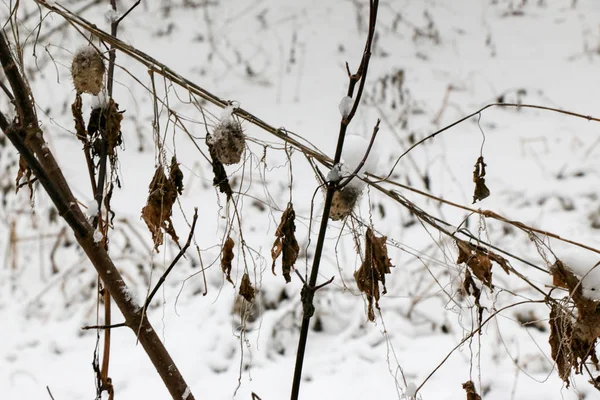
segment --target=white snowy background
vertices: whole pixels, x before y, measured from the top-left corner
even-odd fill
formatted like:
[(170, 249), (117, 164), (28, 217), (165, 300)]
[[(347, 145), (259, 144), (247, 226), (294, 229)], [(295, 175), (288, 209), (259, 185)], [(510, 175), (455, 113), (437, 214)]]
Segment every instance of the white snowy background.
[[(153, 302), (150, 317), (197, 399), (249, 399), (252, 391), (265, 400), (289, 397), (301, 315), (300, 282), (294, 274), (286, 286), (277, 262), (277, 277), (271, 273), (270, 250), (281, 214), (291, 197), (297, 213), (297, 235), (302, 252), (296, 266), (303, 273), (311, 262), (324, 196), (315, 194), (312, 225), (311, 202), (319, 183), (302, 153), (291, 152), (291, 172), (282, 141), (243, 121), (248, 143), (243, 165), (227, 167), (242, 215), (241, 226), (235, 219), (231, 234), (236, 242), (233, 278), (238, 283), (244, 271), (240, 234), (246, 242), (246, 262), (260, 295), (244, 327), (240, 322), (237, 290), (223, 278), (218, 257), (232, 211), (212, 185), (212, 170), (199, 149), (206, 155), (204, 118), (185, 90), (154, 75), (157, 96), (186, 118), (190, 136), (171, 122), (165, 106), (158, 106), (162, 152), (154, 146), (153, 109), (152, 83), (147, 69), (118, 52), (114, 98), (125, 113), (118, 169), (122, 188), (113, 192), (114, 230), (110, 231), (110, 254), (141, 302), (178, 251), (170, 240), (156, 253), (140, 215), (157, 162), (176, 154), (184, 175), (185, 190), (173, 218), (179, 237), (187, 237), (194, 206), (200, 208), (194, 243)], [(550, 357), (548, 307), (538, 302), (504, 309), (465, 344), (453, 349), (478, 326), (472, 298), (458, 294), (465, 267), (457, 264), (455, 244), (373, 189), (365, 189), (355, 216), (388, 237), (393, 268), (374, 323), (367, 322), (366, 305), (351, 276), (360, 265), (354, 237), (364, 237), (365, 227), (351, 221), (330, 223), (319, 281), (335, 276), (334, 282), (316, 294), (316, 315), (309, 337), (301, 399), (408, 398), (424, 381), (418, 399), (464, 399), (463, 381), (472, 380), (483, 399), (600, 399), (585, 373), (566, 389)], [(382, 122), (370, 164), (378, 164), (372, 172), (387, 176), (398, 157), (411, 143), (499, 99), (564, 109), (600, 117), (600, 2), (593, 0), (501, 0), (439, 1), (381, 1), (376, 36), (363, 102), (348, 132), (368, 138), (378, 117)], [(261, 0), (183, 1), (144, 1), (121, 23), (118, 36), (209, 91), (240, 106), (274, 126), (288, 128), (333, 158), (340, 118), (338, 106), (347, 89), (345, 62), (355, 71), (361, 58), (368, 22), (368, 1)], [(413, 150), (399, 162), (391, 176), (395, 180), (463, 206), (479, 207), (598, 249), (600, 127), (598, 123), (541, 110), (490, 108)], [(17, 153), (0, 134), (0, 394), (5, 399), (45, 399), (48, 386), (56, 400), (91, 399), (97, 394), (92, 363), (98, 333), (80, 327), (97, 323), (96, 274), (39, 186), (32, 202), (27, 187), (14, 194)], [(75, 137), (70, 107), (75, 95), (70, 76), (71, 54), (87, 41), (71, 26), (45, 37), (65, 20), (22, 0), (19, 15), (27, 69), (44, 134), (79, 200), (86, 205), (93, 199), (80, 142)], [(546, 291), (553, 282), (545, 271), (557, 256), (583, 276), (600, 258), (593, 252), (541, 236), (548, 248), (539, 251), (525, 232), (389, 185), (428, 213), (457, 226), (463, 224), (475, 235), (539, 267), (541, 271), (510, 257), (511, 266)], [(163, 399), (169, 396), (152, 365), (128, 328), (113, 329), (110, 373), (118, 399)], [(484, 320), (495, 309), (543, 297), (515, 275), (508, 276), (494, 267), (495, 291), (483, 290)], [(472, 206), (472, 170), (481, 151), (485, 159), (490, 197)], [(107, 4), (96, 4), (81, 15), (108, 32)], [(583, 282), (588, 294), (600, 289), (600, 278), (593, 273)], [(210, 130), (221, 111), (205, 103)], [(61, 4), (74, 11), (88, 2), (67, 0)], [(10, 2), (0, 4), (1, 21), (8, 19)], [(13, 114), (7, 99), (2, 96), (2, 112)], [(134, 2), (118, 1), (119, 10), (127, 10)], [(92, 97), (84, 98), (84, 113), (89, 113)], [(115, 306), (112, 322), (122, 321)], [(35, 43), (40, 14), (44, 19)]]

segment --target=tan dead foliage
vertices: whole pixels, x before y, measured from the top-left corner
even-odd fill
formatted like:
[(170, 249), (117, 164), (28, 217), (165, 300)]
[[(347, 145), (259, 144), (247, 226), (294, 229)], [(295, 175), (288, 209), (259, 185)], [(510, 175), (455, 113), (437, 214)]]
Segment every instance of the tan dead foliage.
[(142, 217), (152, 235), (154, 244), (154, 248), (158, 253), (158, 248), (163, 242), (163, 231), (170, 235), (177, 244), (179, 240), (171, 220), (172, 212), (172, 208), (178, 195), (183, 188), (180, 182), (182, 175), (177, 165), (176, 159), (174, 157), (171, 164), (171, 168), (169, 179), (165, 174), (163, 167), (160, 165), (156, 168), (154, 176), (149, 186), (149, 193), (145, 207), (142, 210)]
[(462, 387), (466, 392), (467, 397), (465, 398), (468, 400), (481, 400), (481, 398), (479, 394), (477, 394), (475, 387), (472, 381), (468, 381), (464, 383), (463, 382)]
[(575, 305), (577, 312), (575, 313), (560, 305), (553, 304), (550, 313), (550, 335), (549, 339), (552, 357), (557, 364), (559, 375), (569, 387), (569, 376), (572, 371), (581, 375), (583, 366), (589, 358), (598, 369), (598, 360), (595, 351), (596, 342), (600, 335), (600, 302), (584, 296), (580, 279), (561, 261), (557, 260), (550, 270), (553, 276), (554, 283), (568, 289), (570, 297)]
[(18, 193), (21, 182), (20, 182), (23, 177), (25, 177), (25, 181), (30, 189), (30, 199), (34, 198), (33, 197), (33, 189), (31, 177), (32, 171), (27, 164), (27, 163), (21, 155), (19, 158), (19, 169), (17, 173), (16, 182), (16, 192)]
[(272, 260), (273, 260), (272, 269), (273, 274), (275, 274), (275, 266), (276, 260), (282, 253), (282, 270), (284, 278), (287, 284), (291, 281), (290, 273), (297, 259), (299, 251), (299, 246), (295, 236), (295, 212), (292, 203), (288, 203), (288, 206), (282, 215), (280, 223), (275, 233), (276, 239), (271, 250)]
[(255, 296), (255, 290), (253, 287), (248, 274), (249, 273), (245, 272), (242, 278), (239, 290), (239, 293), (246, 301), (251, 302), (254, 300)]
[(475, 187), (473, 199), (473, 204), (477, 201), (482, 200), (486, 198), (490, 195), (490, 191), (485, 184), (485, 180), (486, 170), (485, 171), (486, 164), (484, 163), (484, 159), (481, 155), (477, 160), (474, 168), (473, 175), (473, 182), (475, 183)]
[(221, 267), (224, 273), (227, 280), (232, 284), (231, 275), (232, 263), (234, 256), (233, 249), (235, 244), (232, 238), (228, 236), (223, 246), (221, 254)]
[[(375, 320), (373, 304), (379, 309), (378, 301), (381, 295), (386, 294), (387, 290), (385, 284), (385, 275), (391, 272), (390, 268), (393, 267), (388, 256), (386, 244), (387, 236), (376, 237), (369, 227), (366, 234), (365, 253), (364, 260), (360, 268), (353, 274), (359, 290), (367, 296), (368, 304), (368, 318), (371, 322)], [(380, 295), (379, 282), (383, 284), (383, 290)]]
[(470, 268), (472, 272), (480, 281), (491, 289), (493, 289), (492, 278), (492, 261), (497, 262), (508, 275), (510, 270), (508, 261), (503, 257), (487, 249), (482, 249), (468, 242), (456, 239), (456, 242), (459, 253), (456, 263), (459, 264), (464, 263)]

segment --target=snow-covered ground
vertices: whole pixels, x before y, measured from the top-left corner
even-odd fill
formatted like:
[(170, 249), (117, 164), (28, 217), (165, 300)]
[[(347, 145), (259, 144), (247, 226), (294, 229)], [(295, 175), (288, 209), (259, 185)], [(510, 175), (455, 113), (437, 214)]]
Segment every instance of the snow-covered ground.
[[(414, 142), (490, 103), (498, 101), (542, 105), (599, 117), (600, 3), (594, 0), (516, 1), (503, 0), (437, 1), (398, 0), (381, 2), (375, 43), (362, 104), (348, 132), (368, 138), (378, 117), (382, 120), (372, 159), (378, 162), (373, 172), (463, 206), (493, 210), (504, 217), (599, 249), (600, 205), (597, 192), (600, 149), (600, 123), (541, 110), (492, 107), (414, 149), (391, 170), (398, 156)], [(184, 175), (184, 192), (172, 215), (179, 238), (187, 237), (194, 206), (200, 209), (194, 244), (153, 302), (150, 319), (198, 399), (250, 398), (253, 391), (264, 400), (289, 397), (301, 315), (300, 282), (294, 274), (286, 286), (278, 261), (274, 277), (270, 252), (279, 220), (289, 201), (294, 204), (301, 255), (296, 265), (302, 273), (311, 264), (323, 200), (314, 172), (303, 155), (248, 122), (242, 122), (248, 142), (243, 165), (227, 167), (241, 219), (213, 187), (202, 114), (188, 92), (153, 74), (158, 106), (155, 117), (151, 75), (146, 68), (118, 52), (114, 99), (124, 114), (118, 172), (122, 188), (113, 193), (114, 230), (110, 231), (110, 253), (136, 295), (142, 300), (179, 250), (170, 240), (155, 254), (151, 237), (140, 215), (156, 165), (176, 155)], [(566, 389), (550, 357), (548, 306), (525, 301), (544, 298), (523, 280), (493, 265), (494, 291), (482, 290), (483, 319), (511, 304), (469, 338), (478, 325), (473, 298), (459, 294), (466, 266), (457, 264), (456, 244), (371, 187), (364, 192), (354, 221), (330, 223), (321, 270), (321, 282), (335, 276), (334, 283), (319, 292), (305, 362), (301, 399), (408, 398), (417, 386), (419, 399), (465, 399), (462, 383), (471, 379), (484, 399), (591, 399), (600, 397), (585, 371)], [(347, 90), (346, 62), (355, 71), (361, 58), (368, 22), (368, 1), (194, 1), (143, 2), (120, 24), (119, 37), (204, 88), (277, 127), (285, 127), (333, 158), (340, 120), (339, 105)], [(92, 365), (98, 332), (80, 327), (103, 322), (95, 298), (97, 275), (50, 206), (40, 186), (31, 202), (26, 186), (14, 195), (16, 152), (0, 138), (0, 321), (0, 391), (6, 399), (50, 398), (46, 386), (57, 400), (94, 398), (96, 391)], [(71, 26), (47, 37), (43, 34), (64, 22), (60, 16), (42, 11), (41, 40), (33, 46), (40, 14), (31, 0), (22, 7), (21, 39), (31, 34), (24, 53), (44, 135), (81, 203), (89, 205), (92, 195), (80, 142), (75, 137), (70, 106), (76, 96), (70, 78), (71, 56), (86, 40)], [(506, 223), (488, 219), (385, 183), (432, 216), (469, 229), (475, 236), (522, 259), (506, 258), (519, 273), (547, 292), (552, 282), (547, 269), (558, 257), (583, 276), (600, 258), (600, 254), (538, 234), (538, 247), (527, 234)], [(117, 398), (168, 399), (168, 393), (135, 337), (126, 327), (113, 330), (110, 372)], [(366, 303), (352, 277), (361, 262), (356, 246), (369, 224), (388, 239), (389, 254), (394, 265), (374, 323), (367, 321)], [(242, 324), (237, 289), (224, 279), (220, 266), (220, 248), (228, 233), (236, 242), (232, 280), (240, 282), (246, 265), (260, 296)], [(490, 197), (473, 206), (473, 167), (479, 155), (484, 155)], [(108, 31), (105, 4), (90, 8), (81, 15)], [(600, 290), (600, 278), (594, 270), (583, 283), (586, 294)], [(222, 111), (202, 103), (211, 130)], [(188, 132), (176, 125), (166, 105), (179, 114)], [(77, 11), (86, 2), (70, 1), (62, 5)], [(85, 94), (85, 119), (94, 100)], [(8, 2), (0, 6), (2, 21), (8, 17)], [(556, 289), (551, 295), (560, 300), (567, 293)], [(134, 1), (119, 2), (119, 10), (126, 10)], [(119, 312), (113, 307), (113, 322), (121, 322)], [(2, 96), (2, 112), (11, 108)]]

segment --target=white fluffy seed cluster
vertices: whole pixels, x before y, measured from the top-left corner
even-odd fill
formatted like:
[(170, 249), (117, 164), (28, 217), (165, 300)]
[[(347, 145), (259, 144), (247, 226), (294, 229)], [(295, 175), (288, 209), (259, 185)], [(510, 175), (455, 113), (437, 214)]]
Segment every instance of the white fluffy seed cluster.
[(219, 122), (215, 128), (208, 142), (213, 148), (218, 161), (225, 165), (232, 165), (240, 162), (245, 146), (245, 139), (240, 122), (233, 118), (232, 114), (233, 110), (233, 106), (229, 106), (224, 109)]
[(91, 46), (83, 46), (75, 52), (71, 67), (71, 72), (75, 88), (78, 93), (88, 93), (96, 96), (102, 90), (103, 86), (105, 67), (103, 59), (101, 55), (96, 49)]

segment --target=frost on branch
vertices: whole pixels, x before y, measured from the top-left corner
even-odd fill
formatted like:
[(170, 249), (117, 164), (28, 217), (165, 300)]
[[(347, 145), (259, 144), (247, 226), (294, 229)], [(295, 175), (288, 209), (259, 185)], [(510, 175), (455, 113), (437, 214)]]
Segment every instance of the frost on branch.
[(353, 100), (352, 98), (348, 96), (344, 96), (341, 100), (340, 104), (339, 105), (339, 110), (341, 115), (343, 119), (347, 118), (351, 111), (353, 104)]

